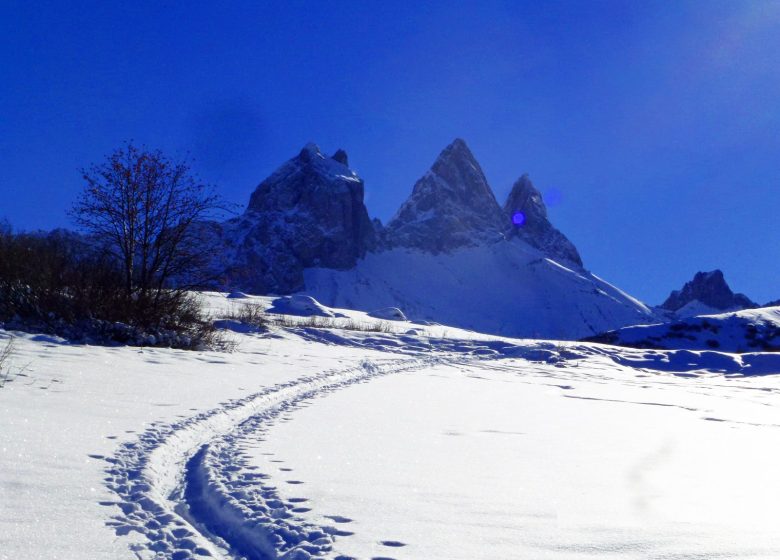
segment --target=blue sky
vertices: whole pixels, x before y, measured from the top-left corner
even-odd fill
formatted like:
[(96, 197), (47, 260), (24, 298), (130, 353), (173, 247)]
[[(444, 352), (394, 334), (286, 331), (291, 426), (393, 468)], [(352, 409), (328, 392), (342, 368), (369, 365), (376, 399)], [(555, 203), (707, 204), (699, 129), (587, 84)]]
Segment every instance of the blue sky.
[(311, 140), (330, 153), (342, 146), (365, 181), (369, 213), (387, 221), (446, 144), (458, 136), (470, 143), (501, 203), (515, 179), (527, 171), (541, 191), (554, 194), (550, 218), (579, 247), (587, 268), (643, 300), (657, 304), (698, 270), (723, 269), (733, 288), (763, 302), (780, 295), (780, 2), (728, 0), (591, 2), (229, 2), (3, 2), (0, 13), (0, 214), (22, 229), (70, 226), (66, 212), (82, 186), (79, 170), (130, 139), (178, 156), (192, 155), (196, 172), (231, 200), (243, 204), (259, 181)]

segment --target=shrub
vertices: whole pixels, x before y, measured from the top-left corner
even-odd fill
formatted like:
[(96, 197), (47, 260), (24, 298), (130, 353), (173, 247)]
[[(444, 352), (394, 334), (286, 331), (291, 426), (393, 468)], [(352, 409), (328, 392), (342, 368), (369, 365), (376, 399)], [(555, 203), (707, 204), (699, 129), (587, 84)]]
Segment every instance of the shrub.
[(267, 330), (269, 321), (263, 307), (258, 304), (245, 302), (235, 306), (231, 306), (229, 313), (225, 315), (225, 319), (237, 322), (243, 325), (262, 331)]
[(0, 388), (4, 387), (10, 379), (10, 360), (13, 350), (13, 338), (10, 338), (0, 349)]
[(58, 231), (47, 234), (14, 234), (6, 227), (0, 233), (0, 319), (7, 327), (22, 330), (53, 333), (73, 341), (104, 344), (108, 343), (199, 348), (210, 345), (214, 337), (213, 328), (202, 312), (200, 302), (188, 291), (161, 288), (156, 294), (153, 308), (148, 301), (124, 296), (122, 274), (111, 257), (97, 245), (75, 234)]

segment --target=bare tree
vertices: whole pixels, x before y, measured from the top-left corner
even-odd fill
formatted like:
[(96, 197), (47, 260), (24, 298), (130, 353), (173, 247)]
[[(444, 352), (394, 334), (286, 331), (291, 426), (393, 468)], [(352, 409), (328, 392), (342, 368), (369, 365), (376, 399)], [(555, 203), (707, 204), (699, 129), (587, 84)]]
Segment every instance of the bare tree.
[(76, 223), (104, 245), (116, 259), (122, 271), (126, 299), (140, 304), (138, 309), (157, 308), (161, 302), (203, 282), (211, 252), (198, 232), (199, 224), (212, 218), (226, 206), (209, 185), (202, 183), (193, 176), (188, 161), (172, 161), (161, 153), (128, 143), (107, 157), (105, 161), (82, 171), (86, 186), (72, 211)]

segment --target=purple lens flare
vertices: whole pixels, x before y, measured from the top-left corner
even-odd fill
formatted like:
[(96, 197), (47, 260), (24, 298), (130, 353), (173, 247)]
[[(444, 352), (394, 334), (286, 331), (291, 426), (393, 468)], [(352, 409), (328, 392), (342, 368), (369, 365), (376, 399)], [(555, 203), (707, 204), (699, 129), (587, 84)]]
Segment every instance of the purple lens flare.
[(524, 213), (520, 211), (516, 211), (512, 216), (512, 223), (517, 227), (522, 227), (526, 221), (526, 217)]

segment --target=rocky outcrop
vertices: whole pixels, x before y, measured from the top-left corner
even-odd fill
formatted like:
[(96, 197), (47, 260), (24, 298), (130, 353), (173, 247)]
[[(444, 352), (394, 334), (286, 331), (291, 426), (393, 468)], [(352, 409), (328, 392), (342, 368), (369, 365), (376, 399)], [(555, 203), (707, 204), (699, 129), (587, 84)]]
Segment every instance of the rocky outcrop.
[(746, 296), (732, 291), (726, 282), (722, 271), (715, 270), (710, 272), (698, 272), (691, 281), (687, 282), (681, 290), (672, 292), (668, 298), (660, 307), (667, 310), (675, 312), (692, 303), (697, 301), (715, 310), (728, 311), (759, 307)]
[(513, 233), (527, 242), (553, 258), (575, 264), (582, 268), (582, 260), (575, 246), (558, 230), (548, 221), (547, 210), (541, 194), (533, 185), (527, 174), (523, 174), (514, 184), (504, 206), (504, 213), (513, 225)]
[(205, 238), (219, 237), (225, 249), (214, 259), (220, 261), (219, 270), (225, 270), (222, 288), (243, 290), (248, 292), (286, 294), (306, 289), (303, 270), (312, 268), (351, 269), (369, 251), (379, 252), (396, 248), (406, 248), (429, 254), (449, 254), (461, 249), (509, 242), (527, 248), (528, 244), (554, 260), (580, 267), (582, 262), (575, 246), (550, 223), (541, 195), (525, 175), (516, 182), (503, 209), (499, 206), (480, 166), (463, 140), (456, 139), (440, 153), (429, 171), (417, 181), (409, 197), (386, 227), (377, 220), (370, 220), (364, 204), (364, 183), (348, 165), (348, 155), (343, 149), (327, 158), (314, 143), (308, 145), (261, 183), (251, 195), (247, 209), (241, 216), (221, 224), (211, 224), (203, 228)]
[(289, 293), (303, 289), (303, 269), (313, 267), (343, 269), (352, 267), (367, 251), (375, 246), (375, 233), (364, 204), (364, 182), (347, 165), (347, 154), (341, 149), (331, 158), (324, 156), (316, 145), (309, 144), (296, 156), (283, 165), (256, 188), (243, 215), (222, 224), (222, 237), (226, 247), (228, 266), (225, 278), (227, 284), (255, 293)]
[(449, 252), (455, 249), (500, 240), (509, 229), (509, 222), (499, 206), (482, 170), (464, 141), (457, 139), (442, 151), (431, 168), (415, 185), (412, 193), (387, 226), (385, 234), (389, 245), (419, 249), (433, 253)]

